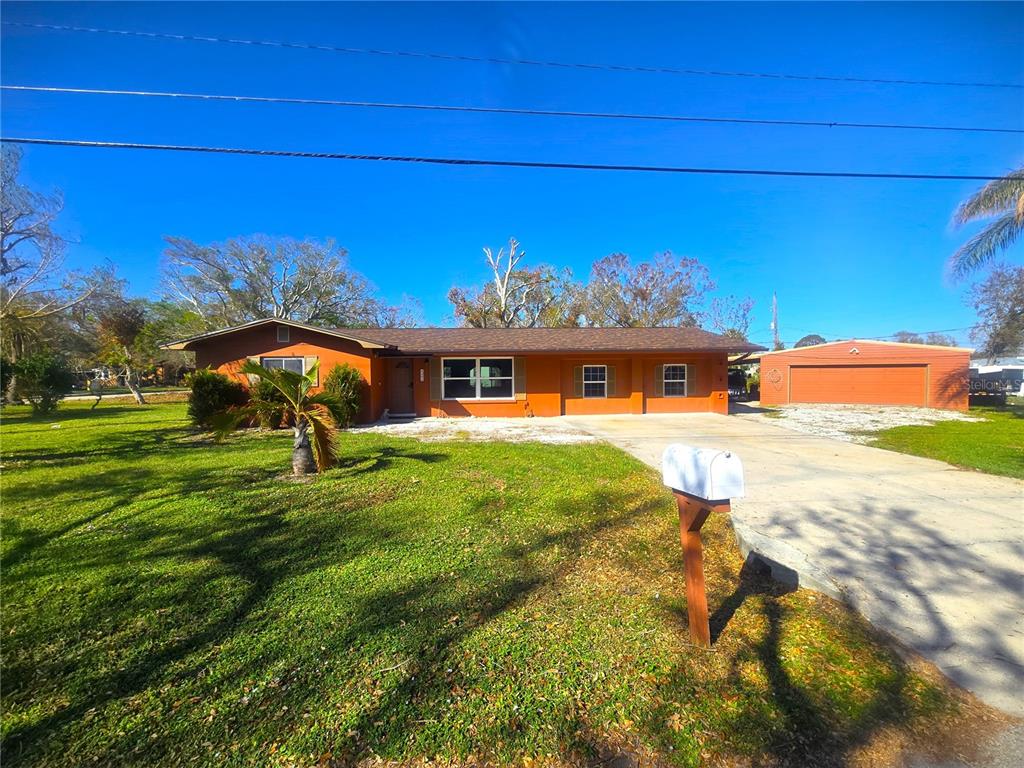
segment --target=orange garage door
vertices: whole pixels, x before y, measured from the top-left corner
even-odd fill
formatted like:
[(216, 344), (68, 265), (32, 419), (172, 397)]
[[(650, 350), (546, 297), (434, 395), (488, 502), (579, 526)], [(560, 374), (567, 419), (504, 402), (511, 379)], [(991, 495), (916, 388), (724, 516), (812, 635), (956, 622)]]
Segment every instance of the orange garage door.
[(921, 406), (926, 405), (927, 387), (927, 367), (923, 365), (839, 365), (835, 366), (792, 366), (790, 374), (790, 402), (906, 405)]

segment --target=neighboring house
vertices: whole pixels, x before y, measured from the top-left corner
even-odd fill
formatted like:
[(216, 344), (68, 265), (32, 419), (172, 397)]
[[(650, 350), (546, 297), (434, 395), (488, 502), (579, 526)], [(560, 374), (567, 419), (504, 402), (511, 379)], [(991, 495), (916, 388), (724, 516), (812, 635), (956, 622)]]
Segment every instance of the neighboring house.
[(386, 328), (329, 330), (280, 319), (265, 319), (168, 344), (169, 349), (195, 351), (197, 368), (210, 367), (247, 383), (239, 368), (248, 358), (267, 366), (303, 372), (319, 359), (321, 379), (336, 363), (348, 363), (359, 370), (367, 382), (360, 422), (374, 421), (384, 414), (428, 416), (554, 416), (566, 414), (629, 414), (679, 412), (728, 412), (727, 361), (729, 353), (761, 351), (765, 348), (692, 328), (566, 328), (562, 329)]
[(761, 354), (760, 399), (762, 404), (815, 403), (905, 405), (960, 410), (968, 409), (968, 370), (971, 350), (965, 348), (855, 339)]

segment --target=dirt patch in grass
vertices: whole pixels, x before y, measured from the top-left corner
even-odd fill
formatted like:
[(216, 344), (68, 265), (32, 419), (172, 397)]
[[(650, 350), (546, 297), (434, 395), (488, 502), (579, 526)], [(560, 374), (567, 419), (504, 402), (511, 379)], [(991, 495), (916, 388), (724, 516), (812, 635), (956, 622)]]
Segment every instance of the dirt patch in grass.
[(802, 404), (781, 406), (759, 414), (753, 414), (747, 418), (769, 418), (779, 425), (797, 432), (864, 444), (868, 444), (876, 432), (895, 427), (917, 425), (929, 425), (947, 421), (964, 422), (983, 421), (981, 417), (950, 410), (891, 406), (823, 405)]

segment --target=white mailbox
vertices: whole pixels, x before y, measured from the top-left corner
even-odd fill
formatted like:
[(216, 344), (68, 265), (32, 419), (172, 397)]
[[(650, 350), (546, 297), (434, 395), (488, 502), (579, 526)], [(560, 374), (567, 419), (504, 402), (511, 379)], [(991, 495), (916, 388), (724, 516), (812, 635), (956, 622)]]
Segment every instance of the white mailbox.
[(664, 484), (673, 489), (698, 498), (710, 500), (724, 500), (743, 497), (745, 489), (742, 464), (739, 458), (731, 452), (705, 448), (698, 448), (680, 444), (671, 444), (664, 450), (662, 462)]

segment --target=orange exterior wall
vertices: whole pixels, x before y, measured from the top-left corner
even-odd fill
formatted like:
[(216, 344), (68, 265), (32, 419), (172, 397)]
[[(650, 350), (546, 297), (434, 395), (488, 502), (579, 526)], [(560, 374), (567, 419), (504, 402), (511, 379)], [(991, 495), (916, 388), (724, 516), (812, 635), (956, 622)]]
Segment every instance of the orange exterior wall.
[[(599, 354), (515, 356), (517, 364), (526, 365), (526, 394), (502, 401), (430, 401), (430, 357), (411, 355), (414, 403), (417, 416), (484, 416), (507, 417), (601, 414), (711, 412), (728, 414), (727, 361), (725, 353), (694, 353), (675, 355), (653, 354)], [(360, 371), (366, 382), (360, 424), (378, 420), (388, 406), (387, 358), (346, 340), (291, 327), (289, 342), (277, 342), (275, 325), (268, 324), (205, 340), (195, 346), (197, 367), (210, 367), (248, 385), (247, 379), (239, 370), (248, 357), (281, 356), (318, 356), (322, 378), (336, 363), (347, 363)], [(573, 393), (573, 366), (586, 364), (603, 364), (616, 369), (616, 392), (609, 398), (580, 398)], [(688, 397), (655, 397), (655, 365), (687, 363), (690, 379)]]
[[(872, 404), (915, 404), (929, 407), (967, 411), (970, 350), (922, 345), (901, 345), (854, 340), (825, 346), (809, 347), (762, 355), (760, 373), (761, 403), (768, 405), (781, 405), (793, 402), (807, 402), (806, 395), (813, 393), (813, 402)], [(837, 388), (830, 392), (829, 380), (836, 380), (838, 366), (857, 367), (857, 392), (851, 397), (849, 392)], [(801, 386), (794, 393), (792, 369), (797, 366), (809, 366), (800, 372)], [(919, 366), (924, 375), (908, 370), (908, 366)], [(816, 375), (821, 380), (816, 385), (808, 378)], [(806, 399), (797, 399), (802, 386)], [(827, 371), (815, 372), (814, 367), (826, 367)], [(857, 354), (850, 353), (853, 348), (858, 350)]]
[[(663, 413), (704, 412), (728, 413), (727, 375), (727, 359), (725, 354), (691, 354), (669, 356), (646, 354), (631, 355), (583, 354), (572, 356), (548, 355), (516, 356), (516, 361), (526, 364), (526, 397), (499, 401), (431, 401), (429, 387), (429, 362), (427, 358), (414, 358), (414, 397), (417, 416), (492, 416), (496, 417)], [(573, 390), (573, 367), (586, 364), (601, 364), (616, 368), (616, 392), (608, 398), (584, 398), (575, 396)], [(691, 379), (688, 397), (655, 397), (654, 366), (670, 363), (688, 363)]]
[(247, 377), (239, 370), (249, 357), (302, 356), (315, 356), (319, 358), (321, 380), (335, 364), (346, 363), (358, 369), (366, 382), (359, 421), (363, 423), (378, 420), (386, 407), (382, 361), (356, 343), (294, 327), (290, 327), (290, 342), (277, 342), (276, 325), (267, 324), (208, 339), (195, 347), (197, 368), (210, 367), (235, 379), (248, 386)]

